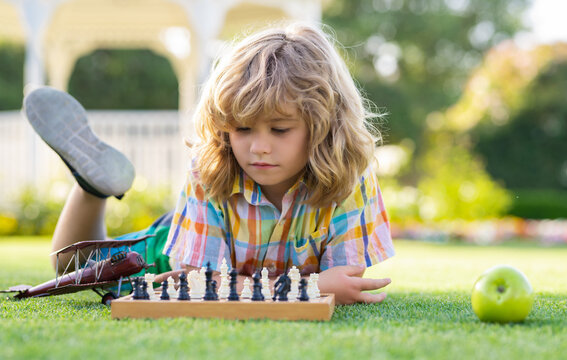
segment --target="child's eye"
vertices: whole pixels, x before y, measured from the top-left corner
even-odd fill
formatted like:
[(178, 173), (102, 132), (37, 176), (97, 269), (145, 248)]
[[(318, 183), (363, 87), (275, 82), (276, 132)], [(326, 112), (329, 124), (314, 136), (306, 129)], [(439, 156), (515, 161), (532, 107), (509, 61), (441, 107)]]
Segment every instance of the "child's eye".
[(282, 134), (287, 132), (288, 130), (289, 132), (289, 128), (272, 128), (272, 132), (273, 131), (276, 133)]
[(237, 127), (236, 130), (238, 132), (246, 132), (250, 130), (250, 128), (248, 127)]

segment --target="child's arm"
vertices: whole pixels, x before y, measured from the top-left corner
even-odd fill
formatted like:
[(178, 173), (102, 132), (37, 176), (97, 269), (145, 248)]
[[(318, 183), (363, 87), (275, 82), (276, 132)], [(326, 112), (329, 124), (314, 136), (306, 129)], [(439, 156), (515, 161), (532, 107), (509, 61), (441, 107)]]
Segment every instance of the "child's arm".
[(339, 266), (333, 267), (320, 273), (318, 285), (321, 293), (335, 293), (335, 300), (337, 304), (370, 303), (377, 303), (383, 301), (386, 297), (386, 293), (373, 294), (362, 291), (381, 289), (388, 285), (392, 281), (389, 279), (377, 279), (361, 278), (366, 268), (363, 266), (355, 266), (350, 265), (346, 266)]

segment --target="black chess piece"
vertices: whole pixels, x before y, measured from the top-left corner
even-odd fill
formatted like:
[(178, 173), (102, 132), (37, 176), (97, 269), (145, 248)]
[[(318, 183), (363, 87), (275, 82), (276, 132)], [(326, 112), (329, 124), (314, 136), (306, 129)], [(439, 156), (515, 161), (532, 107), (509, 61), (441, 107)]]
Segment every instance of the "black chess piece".
[(147, 300), (151, 299), (150, 298), (149, 294), (147, 290), (148, 285), (146, 281), (144, 280), (142, 280), (142, 289), (141, 293), (142, 295), (142, 299)]
[(233, 268), (229, 274), (230, 278), (230, 284), (229, 282), (230, 288), (230, 292), (228, 298), (229, 301), (237, 301), (239, 300), (239, 296), (236, 289), (237, 279), (237, 273), (236, 269)]
[(144, 299), (143, 294), (140, 288), (140, 279), (141, 278), (137, 277), (133, 279), (133, 293), (132, 298), (135, 300), (140, 300)]
[(278, 279), (274, 285), (274, 292), (273, 301), (276, 301), (276, 299), (279, 301), (288, 301), (287, 295), (290, 290), (291, 281), (289, 277), (286, 273), (283, 273)]
[(262, 293), (262, 285), (260, 281), (261, 279), (261, 275), (259, 270), (254, 273), (254, 274), (252, 278), (254, 283), (253, 286), (253, 294), (251, 300), (254, 301), (264, 301), (265, 299), (263, 294)]
[(161, 293), (160, 300), (170, 300), (170, 299), (169, 295), (167, 291), (168, 287), (168, 281), (166, 280), (165, 279), (162, 283), (162, 289)]
[(184, 272), (180, 274), (179, 279), (179, 292), (177, 300), (183, 301), (187, 301), (191, 299), (190, 298), (188, 290), (188, 285), (187, 276)]
[(207, 262), (206, 271), (205, 270), (206, 282), (206, 289), (205, 294), (203, 299), (206, 301), (211, 301), (216, 300), (216, 293), (213, 291), (212, 286), (213, 279), (212, 278), (212, 270), (210, 264), (210, 262)]
[(307, 282), (303, 277), (300, 281), (299, 286), (300, 295), (298, 299), (300, 301), (309, 301), (309, 297), (307, 293)]
[(211, 283), (211, 291), (214, 295), (214, 300), (218, 300), (218, 296), (216, 288), (217, 286), (217, 282), (216, 280), (212, 280)]

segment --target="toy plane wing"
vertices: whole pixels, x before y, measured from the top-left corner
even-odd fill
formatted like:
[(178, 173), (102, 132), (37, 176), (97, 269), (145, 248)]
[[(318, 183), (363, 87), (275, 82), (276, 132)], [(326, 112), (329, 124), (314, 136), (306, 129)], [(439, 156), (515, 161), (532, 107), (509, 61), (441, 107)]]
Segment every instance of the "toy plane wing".
[(100, 248), (107, 248), (122, 247), (126, 246), (128, 247), (145, 240), (150, 237), (152, 237), (155, 235), (147, 235), (140, 238), (129, 240), (128, 239), (122, 240), (89, 240), (78, 242), (58, 250), (52, 253), (51, 255), (61, 254), (78, 250), (88, 247), (93, 246)]
[(18, 286), (13, 286), (11, 287), (7, 290), (0, 290), (0, 293), (10, 293), (17, 292), (22, 293), (26, 291), (31, 288), (33, 287), (29, 285), (16, 285)]

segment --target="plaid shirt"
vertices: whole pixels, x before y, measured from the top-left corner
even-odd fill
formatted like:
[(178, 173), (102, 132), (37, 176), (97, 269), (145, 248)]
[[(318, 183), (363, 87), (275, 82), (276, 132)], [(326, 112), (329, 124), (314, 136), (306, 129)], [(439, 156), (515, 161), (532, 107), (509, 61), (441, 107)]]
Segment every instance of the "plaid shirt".
[(242, 275), (251, 275), (258, 269), (266, 266), (271, 276), (277, 276), (295, 265), (303, 275), (323, 271), (334, 266), (363, 264), (370, 266), (386, 259), (394, 254), (389, 225), (377, 179), (369, 168), (363, 174), (349, 197), (341, 203), (318, 209), (301, 203), (308, 198), (307, 187), (301, 179), (284, 194), (281, 212), (264, 197), (258, 184), (242, 172), (235, 182), (230, 197), (221, 203), (208, 198), (196, 178), (197, 174), (190, 172), (176, 208), (164, 253), (169, 256), (173, 269), (182, 264), (198, 267), (210, 262), (213, 269), (219, 271), (223, 258)]

